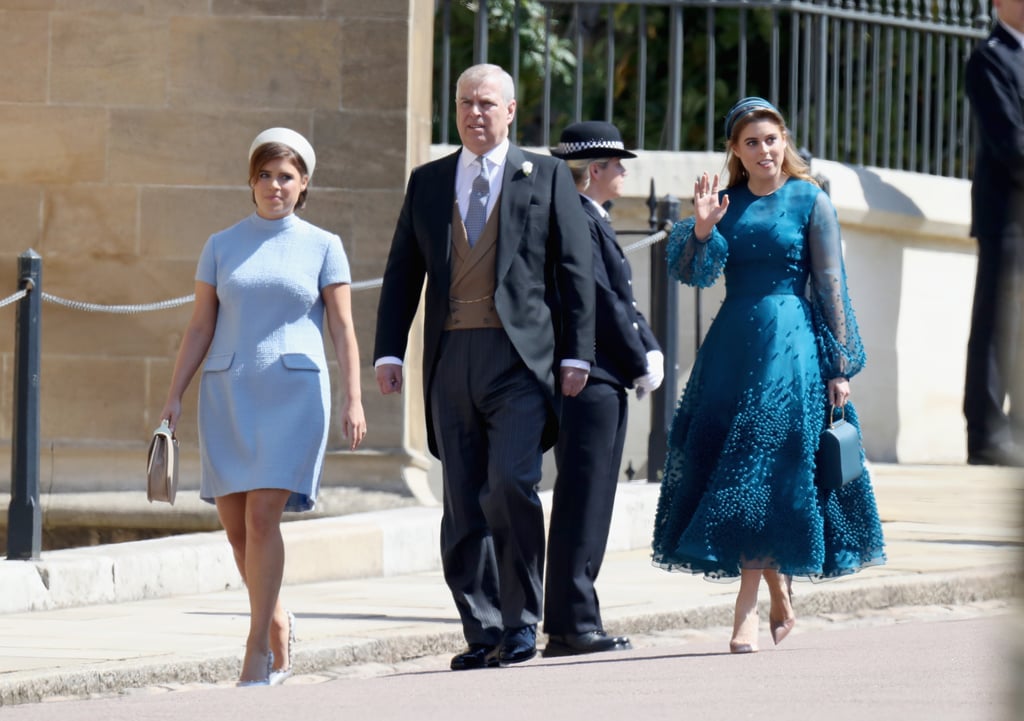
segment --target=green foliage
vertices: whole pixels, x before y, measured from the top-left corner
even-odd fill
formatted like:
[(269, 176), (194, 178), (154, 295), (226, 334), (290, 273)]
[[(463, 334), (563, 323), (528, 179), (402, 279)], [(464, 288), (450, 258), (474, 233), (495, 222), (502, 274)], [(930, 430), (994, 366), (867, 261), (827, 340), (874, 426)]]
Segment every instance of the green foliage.
[[(546, 7), (536, 0), (491, 0), (487, 3), (488, 21), (488, 62), (500, 65), (511, 73), (513, 69), (513, 37), (518, 36), (520, 64), (517, 86), (518, 124), (521, 133), (538, 134), (541, 129), (545, 71), (549, 55), (552, 85), (567, 87), (573, 83), (576, 62), (571, 45), (558, 21), (553, 21), (550, 46), (545, 48)], [(461, 71), (474, 63), (474, 34), (478, 4), (469, 0), (451, 1), (450, 28), (451, 75), (448, 84), (450, 102), (448, 134), (450, 142), (458, 142), (454, 116), (455, 83)], [(443, 12), (436, 14), (434, 66), (435, 98), (441, 97), (437, 90), (443, 86), (442, 67), (444, 45)], [(434, 122), (436, 138), (440, 135), (441, 110), (435, 102)], [(518, 10), (518, 29), (516, 24)]]
[[(878, 22), (849, 20), (799, 12), (799, 7), (755, 0), (739, 7), (717, 7), (713, 0), (692, 0), (684, 5), (592, 2), (541, 2), (537, 0), (489, 0), (488, 5), (488, 60), (512, 71), (513, 40), (518, 39), (520, 56), (516, 142), (536, 146), (556, 142), (562, 127), (577, 120), (608, 119), (619, 128), (628, 146), (649, 149), (723, 149), (723, 115), (741, 95), (760, 95), (776, 102), (788, 117), (796, 142), (835, 160), (935, 172), (939, 162), (953, 175), (964, 173), (964, 146), (954, 121), (965, 108), (960, 64), (983, 31), (965, 20), (940, 34), (929, 28), (895, 28), (884, 23), (893, 16), (879, 13)], [(477, 2), (450, 0), (450, 10), (451, 94), (458, 74), (472, 63)], [(435, 39), (435, 98), (442, 86), (441, 67), (445, 38), (443, 9), (438, 12)], [(680, 77), (671, 72), (673, 24), (682, 23)], [(670, 104), (673, 79), (678, 83), (678, 120)], [(887, 101), (904, 114), (884, 116), (880, 107)], [(448, 142), (459, 142), (450, 108)], [(441, 138), (441, 112), (435, 107), (435, 138)], [(548, 67), (550, 93), (545, 117), (545, 72)], [(915, 127), (909, 127), (911, 108), (921, 111)], [(817, 61), (822, 42), (828, 53), (825, 64)], [(821, 80), (827, 84), (824, 97), (817, 91)], [(773, 58), (778, 74), (772, 79)]]
[[(652, 4), (644, 10), (632, 3), (542, 3), (536, 0), (491, 0), (487, 3), (488, 23), (488, 60), (512, 71), (513, 36), (518, 35), (520, 58), (518, 83), (517, 142), (527, 145), (543, 145), (545, 68), (550, 67), (550, 132), (555, 140), (562, 127), (578, 119), (609, 119), (617, 125), (630, 145), (660, 148), (669, 147), (669, 73), (671, 8)], [(680, 139), (683, 147), (703, 147), (706, 135), (708, 26), (706, 8), (688, 7), (682, 10), (684, 30)], [(450, 2), (451, 76), (448, 80), (449, 94), (448, 141), (457, 142), (453, 110), (455, 81), (462, 70), (473, 63), (477, 2), (458, 0)], [(717, 70), (713, 86), (716, 114), (733, 104), (735, 92), (724, 79), (736, 76), (738, 59), (734, 51), (740, 39), (739, 13), (718, 13), (716, 30)], [(761, 52), (771, 34), (767, 11), (756, 11), (747, 26), (748, 44)], [(444, 83), (442, 64), (445, 37), (443, 12), (438, 11), (435, 32), (435, 97)], [(584, 79), (580, 108), (576, 110), (576, 78), (577, 64)], [(646, 73), (646, 103), (640, 108), (640, 70)], [(434, 107), (435, 138), (440, 137), (441, 108)], [(641, 37), (646, 43), (646, 68), (639, 68)], [(545, 30), (550, 10), (551, 44), (545, 48)], [(609, 83), (609, 22), (613, 27)], [(583, 50), (576, 56), (577, 27)], [(611, 118), (605, 111), (611, 105)]]

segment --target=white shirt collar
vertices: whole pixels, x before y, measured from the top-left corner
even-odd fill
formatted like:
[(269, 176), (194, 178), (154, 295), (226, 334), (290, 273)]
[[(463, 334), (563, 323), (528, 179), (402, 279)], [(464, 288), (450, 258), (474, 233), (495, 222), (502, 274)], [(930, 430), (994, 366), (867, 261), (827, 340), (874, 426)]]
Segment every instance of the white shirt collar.
[(600, 216), (605, 219), (610, 219), (610, 215), (604, 207), (592, 198), (583, 193), (580, 193), (581, 197), (582, 197), (589, 201), (597, 210)]
[(1021, 32), (1011, 27), (1000, 19), (998, 22), (1001, 26), (1015, 38), (1022, 48), (1024, 48), (1024, 33)]
[[(500, 167), (504, 162), (510, 146), (510, 142), (506, 137), (499, 145), (487, 152), (482, 156), (490, 162), (491, 168)], [(460, 163), (463, 170), (467, 169), (474, 163), (478, 156), (471, 151), (463, 147), (463, 151), (460, 155)]]

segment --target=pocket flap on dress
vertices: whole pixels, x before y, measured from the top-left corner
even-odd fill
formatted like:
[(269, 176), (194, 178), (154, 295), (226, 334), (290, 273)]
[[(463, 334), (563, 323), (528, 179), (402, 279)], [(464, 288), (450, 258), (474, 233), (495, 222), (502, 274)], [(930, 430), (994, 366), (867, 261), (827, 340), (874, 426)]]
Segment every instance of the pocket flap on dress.
[(220, 354), (209, 356), (206, 361), (203, 368), (204, 372), (214, 372), (227, 370), (231, 366), (233, 359), (233, 353)]
[(306, 370), (319, 371), (320, 369), (315, 360), (307, 354), (299, 353), (287, 353), (282, 355), (282, 363), (286, 368), (294, 370)]

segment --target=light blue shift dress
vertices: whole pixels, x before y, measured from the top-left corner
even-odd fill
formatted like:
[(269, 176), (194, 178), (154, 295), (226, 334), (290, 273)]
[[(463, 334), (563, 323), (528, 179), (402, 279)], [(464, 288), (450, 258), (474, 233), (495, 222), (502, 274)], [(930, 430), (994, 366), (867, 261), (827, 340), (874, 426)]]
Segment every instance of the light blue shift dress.
[(331, 415), (330, 386), (323, 341), (324, 305), (320, 291), (328, 285), (351, 282), (350, 268), (340, 238), (292, 214), (279, 220), (265, 220), (255, 213), (233, 226), (210, 237), (201, 254), (195, 279), (215, 287), (219, 303), (215, 333), (202, 370), (199, 403), (199, 433), (202, 468), (200, 498), (212, 503), (216, 497), (238, 492), (270, 488), (291, 490), (285, 511), (308, 511), (315, 507)]

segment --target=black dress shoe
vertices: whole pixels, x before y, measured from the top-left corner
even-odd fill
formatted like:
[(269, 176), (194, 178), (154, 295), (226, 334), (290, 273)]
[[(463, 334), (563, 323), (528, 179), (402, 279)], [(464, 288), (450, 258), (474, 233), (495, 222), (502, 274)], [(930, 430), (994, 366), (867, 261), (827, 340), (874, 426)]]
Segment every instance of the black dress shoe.
[(1024, 448), (1012, 443), (1008, 443), (1003, 445), (988, 447), (970, 452), (967, 461), (969, 465), (988, 465), (1018, 467), (1024, 467)]
[(556, 657), (587, 654), (619, 650), (627, 650), (632, 648), (630, 641), (627, 637), (617, 636), (608, 636), (604, 631), (597, 630), (580, 634), (549, 635), (548, 642), (542, 653), (543, 657)]
[(453, 657), (451, 661), (450, 668), (454, 671), (479, 669), (487, 667), (487, 658), (493, 647), (486, 644), (471, 644), (467, 650)]
[(531, 660), (536, 654), (536, 626), (532, 625), (516, 629), (507, 629), (500, 644), (487, 655), (487, 665), (493, 667), (499, 666), (503, 667)]

